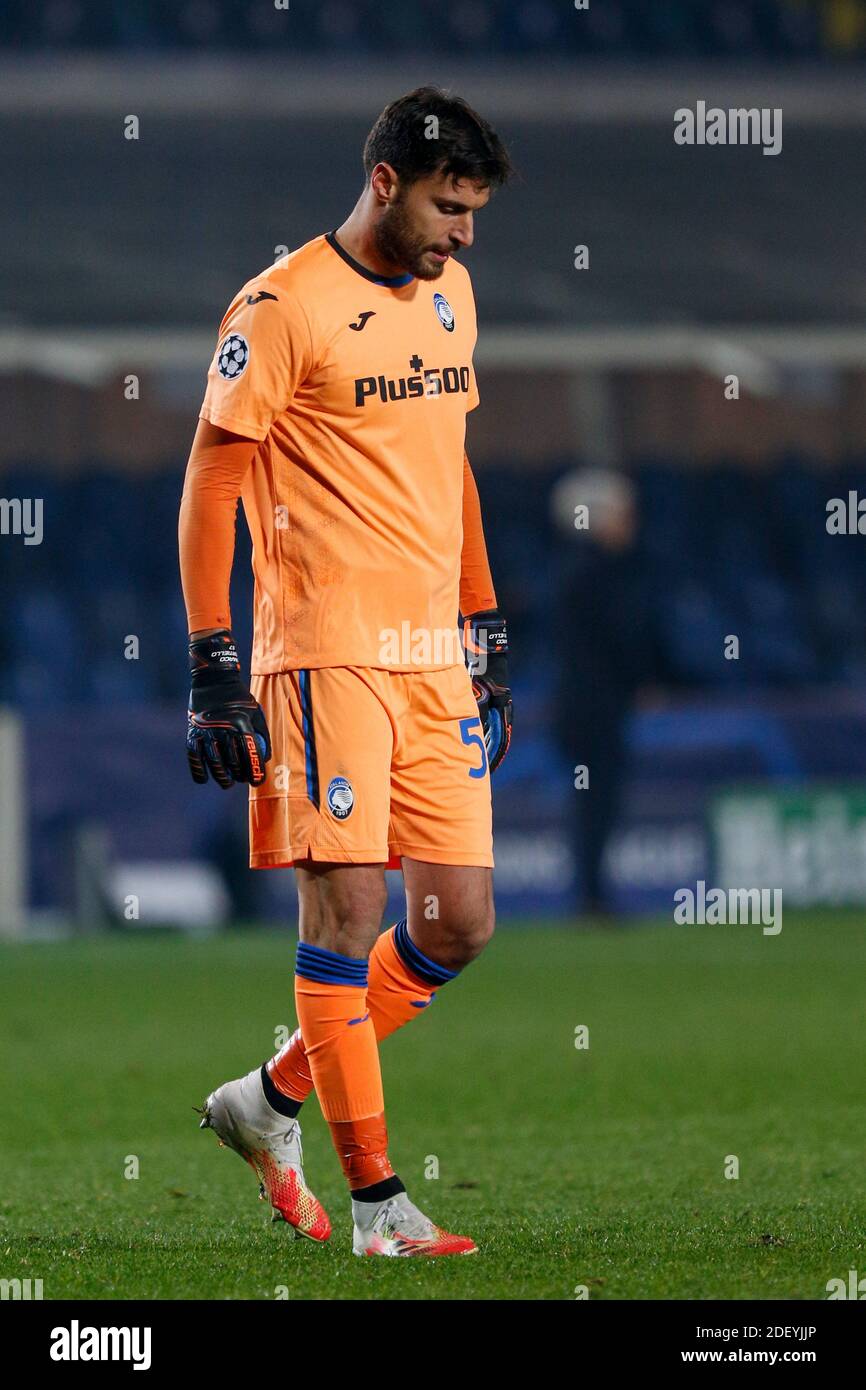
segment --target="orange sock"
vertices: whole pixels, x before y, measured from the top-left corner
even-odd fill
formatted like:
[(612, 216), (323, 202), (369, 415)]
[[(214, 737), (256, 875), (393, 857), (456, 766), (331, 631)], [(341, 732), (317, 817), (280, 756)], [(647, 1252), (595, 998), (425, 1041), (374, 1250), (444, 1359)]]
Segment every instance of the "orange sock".
[[(342, 1122), (330, 1121), (332, 1139), (351, 1192), (371, 1187), (395, 1176), (387, 1155), (387, 1134), (384, 1111), (376, 1115)], [(397, 1180), (395, 1190), (402, 1190), (402, 1184)]]
[(307, 1063), (345, 1175), (352, 1190), (371, 1186), (395, 1176), (388, 1160), (383, 1091), (375, 1031), (367, 1007), (367, 961), (354, 959), (301, 942), (298, 947), (295, 983), (296, 1009), (305, 1044)]
[[(435, 966), (409, 942), (405, 919), (378, 937), (370, 956), (366, 1004), (378, 1043), (416, 1017), (432, 1002), (436, 991), (435, 986), (456, 974)], [(299, 1103), (304, 1103), (313, 1088), (313, 1080), (300, 1027), (276, 1056), (266, 1064), (267, 1071), (278, 1091)], [(404, 956), (410, 956), (417, 969), (424, 969), (428, 977), (424, 979), (407, 965)], [(433, 981), (434, 971), (440, 972), (442, 979)], [(418, 958), (411, 957), (412, 950)]]
[(266, 1063), (266, 1070), (277, 1089), (285, 1096), (302, 1104), (307, 1098), (313, 1086), (312, 1077), (307, 1059), (300, 1028), (297, 1028), (279, 1052)]

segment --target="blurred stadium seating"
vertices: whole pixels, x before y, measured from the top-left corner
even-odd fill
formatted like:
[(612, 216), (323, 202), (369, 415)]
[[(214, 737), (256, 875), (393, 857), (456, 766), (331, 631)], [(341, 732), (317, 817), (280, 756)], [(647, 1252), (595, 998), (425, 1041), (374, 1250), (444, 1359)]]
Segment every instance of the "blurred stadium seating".
[(282, 41), (294, 51), (313, 54), (398, 55), (421, 48), (430, 54), (473, 52), (481, 45), (491, 54), (566, 53), (575, 57), (653, 59), (669, 57), (736, 58), (818, 57), (841, 52), (862, 52), (865, 37), (862, 6), (842, 0), (672, 0), (650, 5), (640, 0), (611, 0), (587, 6), (583, 23), (571, 24), (568, 5), (549, 0), (422, 0), (412, 6), (411, 22), (400, 0), (292, 0), (293, 22), (289, 39), (273, 6), (241, 6), (231, 0), (189, 0), (177, 4), (130, 0), (119, 6), (110, 0), (55, 0), (43, 5), (27, 0), (5, 0), (0, 9), (3, 43), (24, 49), (127, 51), (214, 48), (257, 50)]
[[(854, 490), (866, 497), (866, 459), (845, 461), (830, 471), (802, 458), (787, 458), (759, 472), (723, 463), (693, 473), (679, 463), (643, 459), (633, 466), (641, 520), (642, 565), (672, 684), (678, 689), (768, 690), (866, 681), (866, 558), (856, 539), (829, 535), (824, 524), (826, 501)], [(0, 473), (0, 496), (42, 496), (47, 515), (76, 518), (64, 546), (8, 547), (2, 592), (5, 610), (19, 617), (1, 633), (0, 698), (38, 711), (78, 702), (184, 700), (187, 674), (176, 656), (186, 636), (178, 595), (176, 525), (182, 474), (178, 469), (143, 477), (101, 470), (69, 479), (23, 470)], [(550, 492), (563, 469), (536, 471), (529, 492), (522, 471), (504, 464), (479, 473), (490, 554), (521, 661), (515, 677), (519, 689), (542, 699), (547, 687), (550, 597), (556, 586), (557, 541), (549, 515)], [(247, 646), (252, 599), (248, 539), (240, 507), (233, 603), (237, 631)], [(135, 664), (123, 659), (117, 643), (117, 614), (160, 661)], [(739, 661), (719, 662), (718, 632), (739, 634), (744, 655)], [(517, 740), (510, 762), (519, 763), (522, 751)], [(130, 518), (129, 526), (110, 525), (112, 518)]]
[[(642, 460), (633, 473), (640, 501), (640, 564), (667, 676), (663, 707), (634, 713), (628, 807), (617, 850), (612, 851), (613, 900), (624, 910), (659, 909), (688, 864), (694, 877), (709, 871), (706, 812), (718, 788), (734, 783), (866, 777), (866, 709), (851, 699), (866, 690), (866, 562), (856, 537), (829, 536), (823, 524), (826, 497), (866, 491), (866, 461), (848, 462), (827, 473), (801, 457), (758, 472), (722, 464), (699, 474), (669, 462)], [(180, 740), (186, 689), (184, 613), (178, 599), (175, 534), (180, 472), (138, 478), (105, 471), (62, 480), (47, 474), (37, 483), (49, 514), (76, 518), (66, 546), (41, 546), (4, 572), (3, 610), (17, 617), (2, 628), (0, 702), (28, 711), (33, 903), (73, 911), (72, 838), (80, 824), (106, 824), (114, 853), (145, 860), (214, 859), (222, 864), (243, 859), (244, 799), (201, 797), (185, 782)], [(553, 737), (552, 666), (568, 660), (569, 652), (551, 651), (557, 624), (550, 607), (557, 585), (561, 546), (549, 516), (549, 493), (562, 469), (537, 474), (528, 493), (520, 470), (489, 467), (479, 474), (494, 574), (511, 622), (519, 735), (497, 781), (501, 896), (506, 911), (568, 910), (576, 885), (566, 835), (570, 773)], [(241, 522), (232, 599), (236, 631), (248, 651), (251, 602), (248, 537)], [(251, 875), (267, 881), (246, 890), (250, 913), (262, 917), (287, 910), (288, 890), (280, 875)], [(42, 739), (46, 728), (67, 728), (71, 710), (77, 736), (59, 757), (55, 741)], [(720, 634), (738, 634), (741, 660), (720, 661)], [(121, 639), (135, 633), (147, 660), (124, 660)], [(0, 477), (2, 495), (16, 495), (23, 477)], [(119, 515), (136, 521), (120, 532), (106, 521)]]

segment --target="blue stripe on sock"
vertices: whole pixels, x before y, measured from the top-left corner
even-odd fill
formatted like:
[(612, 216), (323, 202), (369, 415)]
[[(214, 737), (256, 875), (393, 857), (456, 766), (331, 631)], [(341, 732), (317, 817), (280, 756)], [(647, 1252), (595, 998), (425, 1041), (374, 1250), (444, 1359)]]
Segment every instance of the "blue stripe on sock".
[(295, 975), (314, 982), (362, 986), (366, 987), (368, 980), (368, 960), (352, 958), (306, 943), (298, 942)]
[(428, 984), (435, 985), (442, 985), (455, 978), (458, 972), (449, 970), (425, 956), (412, 941), (408, 933), (407, 921), (405, 918), (396, 924), (394, 940), (396, 948), (407, 967)]

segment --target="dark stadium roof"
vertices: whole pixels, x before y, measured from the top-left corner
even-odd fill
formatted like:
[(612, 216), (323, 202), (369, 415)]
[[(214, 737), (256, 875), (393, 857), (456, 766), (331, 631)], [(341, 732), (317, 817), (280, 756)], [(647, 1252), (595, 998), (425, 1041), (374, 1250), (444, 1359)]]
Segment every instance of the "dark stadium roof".
[[(786, 105), (782, 154), (766, 157), (758, 147), (679, 147), (672, 139), (678, 84), (650, 104), (624, 79), (607, 118), (590, 106), (562, 116), (515, 89), (512, 111), (500, 85), (496, 111), (484, 107), (480, 81), (466, 92), (492, 118), (509, 145), (520, 176), (477, 217), (475, 247), (463, 257), (472, 274), (482, 322), (571, 326), (667, 323), (856, 325), (866, 316), (862, 161), (863, 122), (831, 111), (804, 121)], [(16, 110), (0, 97), (0, 137), (7, 161), (7, 195), (0, 203), (0, 325), (161, 325), (214, 327), (239, 284), (273, 260), (275, 246), (296, 246), (343, 221), (362, 189), (361, 144), (381, 103), (374, 83), (360, 113), (341, 106), (339, 83), (329, 111), (258, 110), (230, 79), (209, 89), (207, 109), (145, 106), (122, 74), (115, 97), (97, 109)], [(141, 112), (140, 139), (124, 140), (123, 119), (128, 112)], [(573, 269), (573, 247), (584, 242), (590, 248), (590, 270)], [(802, 100), (820, 96), (806, 80)], [(633, 93), (636, 115), (622, 114)]]

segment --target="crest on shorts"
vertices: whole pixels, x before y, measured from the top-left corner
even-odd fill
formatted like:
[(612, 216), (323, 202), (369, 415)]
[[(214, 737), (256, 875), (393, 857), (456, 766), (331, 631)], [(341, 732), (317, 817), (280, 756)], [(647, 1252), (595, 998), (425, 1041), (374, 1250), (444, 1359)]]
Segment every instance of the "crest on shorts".
[(220, 376), (229, 381), (237, 379), (244, 371), (248, 365), (250, 354), (249, 344), (243, 335), (232, 331), (224, 338), (218, 349), (217, 356), (217, 369)]
[(443, 294), (437, 292), (434, 296), (433, 301), (436, 312), (444, 328), (449, 332), (453, 332), (455, 324), (454, 312), (450, 304)]
[(345, 776), (335, 776), (329, 783), (326, 796), (328, 808), (333, 816), (340, 821), (348, 818), (354, 806), (354, 792), (350, 781)]

